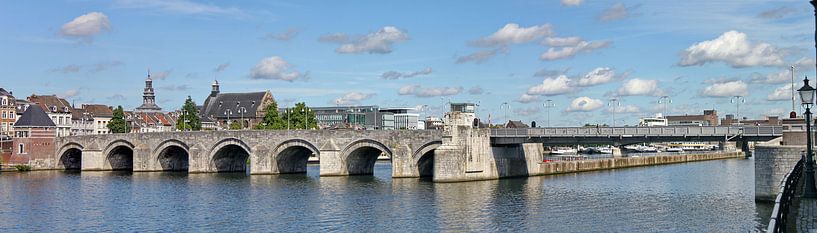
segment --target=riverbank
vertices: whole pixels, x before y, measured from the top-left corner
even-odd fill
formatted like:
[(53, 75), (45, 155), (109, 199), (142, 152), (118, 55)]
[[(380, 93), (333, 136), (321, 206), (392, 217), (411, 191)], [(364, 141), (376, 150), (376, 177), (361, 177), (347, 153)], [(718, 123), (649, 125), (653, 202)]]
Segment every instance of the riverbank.
[(715, 153), (680, 155), (664, 155), (641, 157), (627, 157), (602, 159), (571, 161), (551, 162), (543, 162), (538, 164), (539, 168), (537, 173), (529, 175), (535, 176), (538, 175), (548, 175), (592, 171), (647, 166), (651, 166), (667, 164), (681, 163), (721, 159), (744, 158), (745, 156), (743, 152), (717, 152)]

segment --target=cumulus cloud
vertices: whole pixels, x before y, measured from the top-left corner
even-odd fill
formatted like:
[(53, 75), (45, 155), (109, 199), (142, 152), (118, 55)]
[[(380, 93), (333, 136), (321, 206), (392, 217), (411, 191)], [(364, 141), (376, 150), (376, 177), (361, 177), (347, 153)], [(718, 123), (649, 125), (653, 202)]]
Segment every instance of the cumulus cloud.
[(229, 62), (220, 64), (215, 68), (213, 70), (214, 73), (220, 73), (224, 71), (226, 69), (231, 65)]
[(584, 41), (581, 37), (547, 37), (540, 43), (553, 47), (570, 47), (579, 45), (580, 43)]
[(204, 4), (186, 0), (117, 0), (117, 6), (123, 8), (142, 9), (146, 9), (173, 13), (193, 15), (240, 15), (244, 13), (239, 8), (233, 7), (223, 7), (210, 4)]
[(382, 79), (393, 80), (403, 78), (409, 78), (431, 74), (433, 71), (431, 67), (428, 67), (424, 69), (423, 70), (410, 72), (403, 73), (396, 71), (390, 71), (384, 72), (381, 76)]
[(740, 80), (732, 81), (719, 83), (715, 83), (711, 85), (704, 88), (701, 92), (701, 96), (714, 97), (720, 97), (743, 96), (748, 96), (748, 85), (744, 82)]
[(457, 58), (456, 63), (459, 64), (463, 63), (472, 62), (479, 64), (484, 62), (494, 57), (499, 54), (503, 54), (508, 52), (507, 47), (502, 47), (493, 49), (475, 52), (461, 57)]
[(782, 6), (784, 7), (780, 7), (764, 11), (758, 14), (758, 17), (768, 19), (780, 19), (784, 17), (792, 15), (792, 14), (797, 12), (797, 8), (788, 7)]
[(778, 72), (766, 74), (754, 73), (750, 75), (751, 79), (750, 83), (771, 84), (775, 84), (786, 83), (791, 81), (791, 71), (787, 69), (788, 70), (782, 70)]
[(328, 42), (339, 43), (340, 45), (335, 51), (342, 54), (357, 54), (361, 53), (378, 54), (387, 54), (393, 51), (392, 47), (394, 43), (405, 41), (409, 39), (409, 35), (394, 26), (386, 26), (375, 32), (360, 36), (350, 36), (343, 33), (338, 33), (321, 36), (319, 40), (323, 42)]
[(804, 57), (801, 58), (795, 62), (795, 68), (802, 71), (806, 71), (815, 69), (816, 62), (815, 59)]
[(529, 103), (536, 102), (539, 100), (539, 96), (535, 95), (523, 94), (516, 100), (516, 102), (523, 103)]
[[(779, 87), (774, 90), (767, 96), (767, 100), (772, 101), (778, 101), (791, 100), (792, 96), (791, 90), (791, 86), (789, 83), (788, 85), (784, 85)], [(794, 95), (797, 96), (797, 94)]]
[(108, 18), (104, 13), (98, 12), (91, 12), (77, 17), (62, 26), (60, 33), (65, 36), (82, 38), (89, 42), (91, 41), (94, 36), (103, 32), (111, 30), (111, 24)]
[(172, 70), (164, 70), (166, 71), (162, 71), (150, 73), (150, 77), (154, 79), (160, 80), (164, 80), (165, 79), (171, 74)]
[(573, 87), (571, 85), (571, 80), (564, 75), (560, 75), (560, 76), (552, 78), (545, 78), (542, 83), (531, 87), (528, 89), (527, 94), (532, 95), (538, 95), (551, 96), (569, 93), (569, 92), (573, 91)]
[(66, 91), (61, 95), (61, 96), (65, 98), (70, 98), (78, 96), (80, 94), (80, 90), (78, 89), (71, 89)]
[(682, 52), (680, 66), (686, 66), (701, 65), (713, 62), (723, 62), (735, 68), (739, 68), (757, 66), (779, 66), (783, 64), (784, 51), (766, 43), (754, 43), (750, 42), (746, 34), (736, 31), (728, 31), (715, 39), (697, 43), (689, 47)]
[(561, 0), (561, 4), (567, 6), (578, 6), (582, 4), (583, 2), (583, 0)]
[(297, 71), (291, 70), (291, 65), (280, 57), (276, 56), (264, 58), (251, 70), (250, 77), (253, 79), (267, 79), (289, 81), (291, 82), (295, 80), (300, 79), (306, 78), (306, 75), (301, 73)]
[(278, 33), (269, 33), (263, 37), (261, 39), (270, 40), (287, 41), (293, 38), (298, 34), (300, 30), (296, 28), (290, 28), (286, 30), (286, 31)]
[(336, 104), (343, 105), (352, 105), (359, 104), (361, 101), (369, 99), (375, 95), (375, 94), (371, 93), (351, 92), (349, 92), (338, 98), (334, 100), (335, 105)]
[(663, 94), (662, 90), (658, 88), (658, 80), (651, 80), (639, 79), (635, 79), (631, 79), (626, 81), (621, 87), (617, 89), (617, 95), (622, 96), (657, 96)]
[(599, 20), (605, 22), (615, 20), (623, 19), (628, 17), (632, 15), (632, 11), (641, 6), (637, 5), (628, 7), (621, 3), (617, 3), (603, 11), (597, 18)]
[(509, 23), (489, 36), (471, 42), (472, 45), (483, 46), (491, 46), (515, 44), (520, 44), (530, 42), (553, 34), (552, 25), (546, 24), (528, 27), (520, 27), (520, 25), (513, 23)]
[(463, 87), (423, 87), (419, 85), (407, 85), (400, 88), (398, 92), (399, 95), (413, 95), (417, 97), (429, 97), (448, 96), (457, 95), (463, 91)]
[(596, 99), (593, 99), (589, 97), (578, 97), (571, 101), (570, 106), (564, 111), (571, 112), (587, 112), (596, 110), (603, 107), (604, 103), (600, 100)]
[(478, 86), (474, 86), (468, 90), (468, 94), (473, 95), (480, 95), (484, 93), (484, 89)]
[(580, 86), (593, 86), (608, 83), (614, 80), (615, 75), (615, 71), (611, 68), (607, 67), (599, 67), (589, 72), (578, 80), (577, 85)]
[(590, 52), (597, 49), (605, 48), (610, 46), (611, 42), (607, 41), (582, 41), (575, 45), (576, 46), (555, 47), (548, 48), (548, 50), (540, 55), (540, 60), (555, 60), (562, 59), (571, 58), (580, 53), (585, 53)]

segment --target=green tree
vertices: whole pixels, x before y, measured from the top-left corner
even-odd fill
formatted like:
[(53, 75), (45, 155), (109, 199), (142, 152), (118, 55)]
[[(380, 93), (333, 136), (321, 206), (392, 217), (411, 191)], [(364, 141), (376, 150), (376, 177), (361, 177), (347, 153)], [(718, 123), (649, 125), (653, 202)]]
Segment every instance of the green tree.
[(263, 119), (260, 123), (255, 126), (256, 129), (265, 129), (269, 130), (276, 129), (286, 129), (286, 123), (279, 113), (277, 103), (274, 99), (271, 104), (268, 105), (265, 109), (265, 114)]
[(108, 122), (107, 127), (111, 132), (112, 133), (128, 133), (130, 132), (130, 128), (127, 122), (124, 118), (124, 111), (121, 105), (120, 104), (113, 112), (113, 116), (109, 123)]
[(230, 129), (233, 130), (239, 130), (243, 128), (242, 124), (238, 121), (232, 121), (229, 126)]
[(288, 119), (290, 128), (291, 129), (304, 129), (306, 125), (308, 129), (317, 129), (317, 119), (314, 111), (313, 111), (306, 106), (305, 103), (301, 102), (296, 104), (294, 108), (288, 109), (288, 111), (283, 114), (283, 118), (285, 125)]
[(182, 112), (181, 117), (177, 119), (176, 126), (177, 130), (188, 131), (197, 131), (201, 130), (201, 120), (199, 116), (198, 108), (197, 108), (195, 103), (189, 95), (182, 107)]

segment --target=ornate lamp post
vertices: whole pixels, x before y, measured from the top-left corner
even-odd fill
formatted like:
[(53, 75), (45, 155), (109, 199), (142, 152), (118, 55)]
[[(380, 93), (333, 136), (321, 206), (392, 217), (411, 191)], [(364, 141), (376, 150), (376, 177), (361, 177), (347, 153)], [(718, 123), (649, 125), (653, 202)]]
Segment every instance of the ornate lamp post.
[(807, 140), (806, 151), (805, 169), (804, 176), (805, 176), (804, 183), (805, 184), (803, 197), (808, 198), (817, 198), (817, 189), (814, 182), (814, 170), (812, 132), (811, 128), (812, 116), (809, 108), (814, 104), (815, 89), (809, 85), (809, 81), (806, 76), (804, 80), (804, 86), (799, 89), (798, 90), (803, 107), (805, 107), (806, 135)]

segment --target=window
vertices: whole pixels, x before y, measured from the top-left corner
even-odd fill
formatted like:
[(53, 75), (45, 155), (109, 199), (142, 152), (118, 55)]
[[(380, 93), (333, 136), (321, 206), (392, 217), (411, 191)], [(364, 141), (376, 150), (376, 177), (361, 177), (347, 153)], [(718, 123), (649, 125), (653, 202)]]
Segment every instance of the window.
[(25, 152), (24, 147), (25, 147), (23, 143), (20, 143), (18, 146), (18, 154), (25, 154)]
[(6, 119), (7, 117), (7, 112), (3, 111), (2, 114), (2, 119)]

